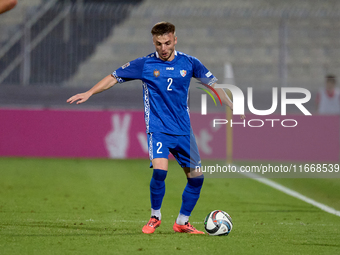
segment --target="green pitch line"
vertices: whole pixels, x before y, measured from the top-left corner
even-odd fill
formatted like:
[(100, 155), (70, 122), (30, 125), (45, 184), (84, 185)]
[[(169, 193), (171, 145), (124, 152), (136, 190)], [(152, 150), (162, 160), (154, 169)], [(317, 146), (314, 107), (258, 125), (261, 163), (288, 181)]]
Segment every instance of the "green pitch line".
[[(340, 218), (322, 211), (308, 204), (247, 178), (233, 179), (205, 179), (201, 196), (190, 220), (200, 231), (204, 229), (203, 220), (210, 211), (220, 209), (229, 213), (233, 218), (234, 228), (228, 237), (197, 236), (172, 232), (172, 226), (180, 208), (180, 199), (187, 180), (176, 162), (171, 161), (169, 165), (170, 169), (166, 181), (166, 193), (162, 210), (162, 224), (153, 235), (146, 235), (141, 232), (141, 228), (150, 217), (149, 184), (152, 172), (148, 167), (148, 160), (92, 160), (70, 159), (32, 159), (0, 158), (0, 254), (182, 254), (226, 254), (267, 254), (338, 254), (340, 249), (338, 237), (340, 225)], [(323, 193), (330, 197), (334, 196), (333, 188)], [(302, 182), (306, 193), (310, 190), (308, 182)], [(311, 197), (313, 194), (304, 194)]]

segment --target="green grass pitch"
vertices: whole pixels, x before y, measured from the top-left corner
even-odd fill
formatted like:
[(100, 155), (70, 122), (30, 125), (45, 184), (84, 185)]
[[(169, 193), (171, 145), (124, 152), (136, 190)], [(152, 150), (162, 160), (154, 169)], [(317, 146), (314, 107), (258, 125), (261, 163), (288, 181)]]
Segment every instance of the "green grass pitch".
[[(142, 227), (150, 217), (149, 184), (152, 172), (148, 167), (148, 160), (31, 159), (17, 158), (0, 158), (0, 254), (309, 254), (340, 254), (340, 218), (280, 192), (251, 179), (244, 178), (224, 179), (212, 179), (206, 178), (199, 201), (189, 221), (200, 230), (204, 230), (203, 220), (210, 211), (217, 209), (225, 210), (233, 217), (234, 228), (228, 236), (191, 235), (173, 232), (172, 227), (180, 208), (182, 192), (186, 183), (185, 175), (175, 161), (170, 162), (168, 176), (166, 180), (166, 192), (162, 209), (162, 224), (153, 235), (146, 235), (141, 232)], [(298, 187), (298, 191), (320, 202), (339, 208), (340, 180), (277, 180), (291, 188)]]

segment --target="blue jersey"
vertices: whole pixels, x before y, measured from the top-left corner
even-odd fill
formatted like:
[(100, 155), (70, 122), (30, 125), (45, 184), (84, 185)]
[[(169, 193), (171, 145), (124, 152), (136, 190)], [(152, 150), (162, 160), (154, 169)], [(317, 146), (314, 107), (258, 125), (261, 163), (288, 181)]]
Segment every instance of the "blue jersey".
[(211, 85), (217, 81), (217, 80), (211, 73), (197, 58), (175, 51), (175, 58), (171, 61), (164, 61), (159, 58), (157, 52), (141, 58), (132, 61), (127, 63), (112, 73), (119, 83), (136, 79), (142, 80), (143, 85), (144, 113), (147, 133), (159, 132), (176, 135), (190, 135), (190, 131), (191, 127), (189, 115), (188, 100), (189, 87), (191, 78), (194, 77), (199, 79), (206, 84)]

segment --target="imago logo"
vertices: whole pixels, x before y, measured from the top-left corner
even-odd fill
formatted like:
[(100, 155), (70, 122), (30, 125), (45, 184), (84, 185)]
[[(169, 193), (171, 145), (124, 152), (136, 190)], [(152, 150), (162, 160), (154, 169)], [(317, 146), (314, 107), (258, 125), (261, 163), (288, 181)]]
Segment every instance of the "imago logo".
[[(311, 94), (308, 90), (303, 88), (289, 87), (281, 88), (281, 115), (284, 116), (286, 115), (286, 109), (288, 104), (294, 105), (305, 115), (313, 115), (302, 105), (311, 99)], [(211, 88), (210, 88), (217, 96), (221, 103), (221, 101), (216, 91), (217, 88), (228, 89), (230, 90), (233, 96), (233, 115), (244, 115), (244, 95), (242, 91), (237, 86), (229, 84), (216, 84), (215, 89)], [(277, 108), (278, 102), (278, 88), (274, 87), (272, 90), (272, 105), (270, 109), (264, 110), (259, 110), (254, 108), (253, 101), (253, 89), (248, 87), (247, 91), (247, 103), (249, 111), (254, 114), (260, 116), (266, 116), (271, 114), (275, 112)], [(239, 122), (233, 122), (233, 120), (230, 120), (230, 126), (240, 124), (244, 126), (248, 125), (250, 127), (261, 127), (265, 125), (265, 122), (270, 123), (273, 128), (275, 123), (279, 121), (283, 127), (294, 127), (298, 124), (296, 120), (292, 119), (265, 119), (265, 121), (258, 119), (252, 119), (248, 120), (244, 119), (243, 121)], [(201, 114), (206, 116), (207, 112), (207, 99), (206, 95), (202, 95), (201, 100)], [(223, 125), (228, 124), (228, 119), (214, 119), (213, 124), (214, 128), (217, 125)], [(293, 99), (286, 97), (290, 93), (297, 93), (305, 95), (303, 98)], [(211, 96), (212, 97), (211, 93), (207, 93)]]

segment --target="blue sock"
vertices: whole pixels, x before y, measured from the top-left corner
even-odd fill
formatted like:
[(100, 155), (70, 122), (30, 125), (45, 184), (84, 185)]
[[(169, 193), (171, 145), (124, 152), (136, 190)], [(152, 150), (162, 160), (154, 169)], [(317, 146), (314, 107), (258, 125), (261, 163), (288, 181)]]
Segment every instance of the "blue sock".
[(182, 214), (186, 216), (190, 216), (192, 211), (194, 208), (199, 198), (202, 185), (203, 185), (204, 177), (202, 174), (201, 176), (193, 178), (188, 178), (188, 182), (183, 192), (182, 197), (182, 205), (180, 210), (180, 214)]
[(153, 175), (150, 184), (150, 192), (151, 208), (155, 210), (159, 210), (161, 208), (162, 202), (165, 192), (165, 183), (164, 181), (167, 175), (167, 171), (159, 169), (154, 169), (153, 171)]

